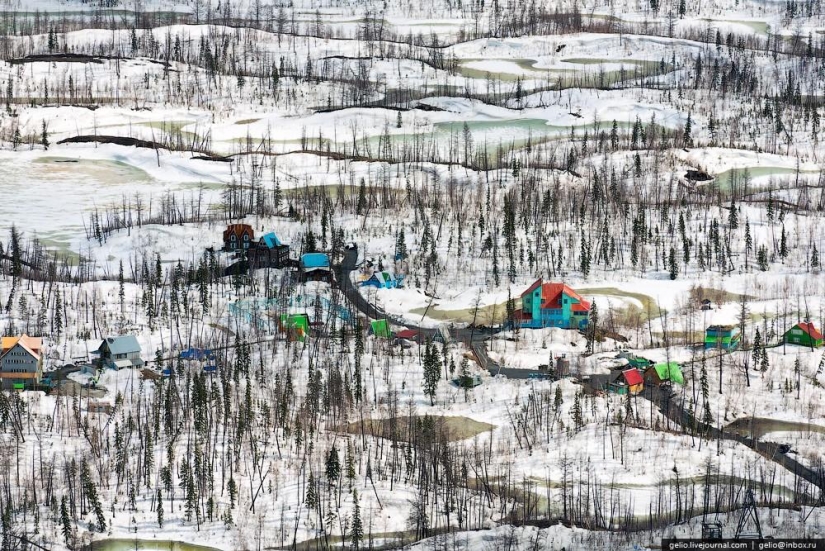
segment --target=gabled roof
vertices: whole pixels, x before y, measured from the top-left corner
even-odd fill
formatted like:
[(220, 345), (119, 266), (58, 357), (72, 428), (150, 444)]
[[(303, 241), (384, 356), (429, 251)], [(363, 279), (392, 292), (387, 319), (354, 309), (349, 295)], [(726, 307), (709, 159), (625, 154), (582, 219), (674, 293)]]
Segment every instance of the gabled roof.
[(571, 306), (574, 312), (588, 312), (591, 304), (570, 287), (563, 283), (544, 283), (542, 286), (542, 308), (548, 308), (557, 309), (562, 308), (562, 297), (565, 295), (575, 301)]
[(268, 232), (262, 236), (261, 241), (270, 249), (282, 246), (282, 244), (280, 240), (274, 232)]
[(670, 362), (668, 363), (658, 363), (653, 366), (658, 376), (661, 381), (671, 381), (678, 384), (684, 384), (684, 378), (678, 363), (674, 362)]
[(232, 234), (238, 235), (242, 235), (247, 233), (254, 236), (254, 230), (250, 225), (246, 224), (229, 224), (223, 232), (224, 238)]
[(417, 330), (409, 329), (405, 329), (399, 331), (395, 333), (395, 337), (403, 339), (411, 340), (419, 338), (420, 332)]
[(539, 278), (529, 287), (523, 292), (521, 296), (524, 297), (528, 295), (529, 295), (540, 286), (542, 285), (542, 280), (543, 279)]
[(639, 370), (634, 368), (635, 369), (628, 369), (621, 372), (627, 384), (632, 386), (634, 385), (643, 384), (643, 379), (642, 375)]
[(32, 337), (24, 334), (19, 337), (2, 337), (0, 356), (4, 355), (18, 344), (31, 355), (34, 357), (39, 359), (42, 346), (42, 339), (39, 337)]
[(133, 352), (140, 352), (141, 348), (135, 336), (133, 335), (123, 335), (125, 336), (111, 337), (107, 338), (103, 341), (98, 349), (98, 352), (105, 345), (107, 345), (111, 354), (127, 354)]
[(820, 340), (824, 338), (821, 332), (815, 328), (813, 322), (801, 322), (793, 326), (800, 329), (810, 336), (814, 340)]

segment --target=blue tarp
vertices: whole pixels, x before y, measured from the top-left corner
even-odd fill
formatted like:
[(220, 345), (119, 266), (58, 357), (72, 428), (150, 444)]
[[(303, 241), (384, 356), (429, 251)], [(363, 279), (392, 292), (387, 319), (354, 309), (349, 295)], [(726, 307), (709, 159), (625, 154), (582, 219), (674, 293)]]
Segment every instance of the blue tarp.
[(213, 359), (214, 355), (212, 351), (208, 349), (192, 348), (181, 351), (180, 358), (186, 360), (196, 360)]

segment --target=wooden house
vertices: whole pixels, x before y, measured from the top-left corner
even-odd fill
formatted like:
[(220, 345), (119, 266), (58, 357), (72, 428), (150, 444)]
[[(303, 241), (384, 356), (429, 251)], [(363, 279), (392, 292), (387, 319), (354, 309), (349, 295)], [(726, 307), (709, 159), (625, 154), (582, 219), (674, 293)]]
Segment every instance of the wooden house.
[(788, 344), (796, 344), (814, 348), (823, 346), (823, 336), (821, 332), (815, 328), (813, 322), (805, 321), (796, 324), (783, 335), (784, 342)]
[(300, 263), (300, 268), (302, 281), (329, 281), (331, 278), (331, 269), (329, 257), (323, 253), (306, 253), (301, 256)]
[(587, 326), (590, 303), (568, 286), (563, 283), (544, 283), (538, 278), (521, 296), (521, 309), (519, 313), (517, 322), (523, 327), (534, 328), (558, 327), (569, 329), (583, 329)]
[(739, 327), (732, 325), (711, 325), (706, 329), (706, 333), (704, 345), (705, 349), (710, 349), (733, 350), (739, 346), (741, 338), (741, 333)]
[(31, 337), (24, 334), (18, 337), (2, 337), (2, 343), (0, 347), (0, 378), (3, 388), (21, 390), (32, 387), (39, 384), (42, 378), (42, 339), (38, 337)]
[(644, 382), (657, 386), (668, 383), (684, 384), (684, 378), (679, 364), (675, 362), (666, 362), (662, 363), (658, 363), (648, 368), (644, 373)]
[(260, 240), (247, 250), (247, 257), (250, 269), (269, 268), (281, 268), (286, 267), (290, 264), (289, 253), (290, 249), (289, 245), (283, 244), (274, 232), (268, 232), (262, 236)]
[(249, 224), (229, 224), (223, 233), (223, 250), (228, 251), (238, 251), (247, 250), (251, 248), (254, 242), (254, 230)]
[(141, 348), (135, 336), (131, 335), (123, 335), (125, 336), (111, 337), (105, 339), (94, 353), (98, 356), (96, 362), (99, 367), (106, 367), (117, 370), (125, 368), (134, 367), (140, 368), (144, 366), (144, 362), (141, 357)]

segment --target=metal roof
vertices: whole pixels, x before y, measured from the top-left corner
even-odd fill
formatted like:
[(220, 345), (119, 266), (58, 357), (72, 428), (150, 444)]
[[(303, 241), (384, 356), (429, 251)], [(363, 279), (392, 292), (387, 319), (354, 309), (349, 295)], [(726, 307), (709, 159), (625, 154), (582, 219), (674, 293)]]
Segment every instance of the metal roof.
[(123, 335), (125, 336), (111, 337), (107, 338), (103, 341), (98, 349), (98, 351), (102, 349), (105, 343), (108, 347), (109, 351), (113, 354), (126, 354), (134, 352), (140, 352), (141, 348), (135, 336), (133, 335)]

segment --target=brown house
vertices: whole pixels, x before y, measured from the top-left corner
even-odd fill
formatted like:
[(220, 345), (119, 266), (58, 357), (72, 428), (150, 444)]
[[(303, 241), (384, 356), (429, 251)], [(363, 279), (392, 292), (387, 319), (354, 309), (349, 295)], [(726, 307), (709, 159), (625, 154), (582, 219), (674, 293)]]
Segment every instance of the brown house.
[(254, 230), (249, 224), (229, 224), (223, 234), (223, 250), (230, 251), (247, 250), (253, 246), (254, 238)]

